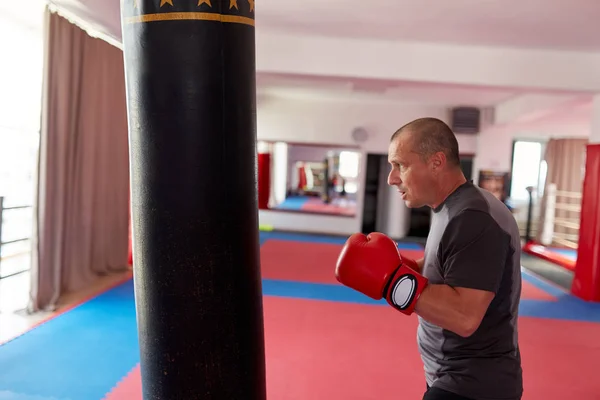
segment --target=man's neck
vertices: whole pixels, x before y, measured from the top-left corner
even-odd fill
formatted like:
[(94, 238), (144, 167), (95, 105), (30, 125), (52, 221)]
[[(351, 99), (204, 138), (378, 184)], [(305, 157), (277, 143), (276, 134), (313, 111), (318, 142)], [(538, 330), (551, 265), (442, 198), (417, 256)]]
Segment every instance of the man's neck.
[(436, 204), (431, 205), (431, 208), (436, 209), (455, 191), (462, 185), (467, 182), (465, 177), (461, 170), (457, 171), (450, 171), (445, 175), (440, 177), (439, 184), (436, 197)]

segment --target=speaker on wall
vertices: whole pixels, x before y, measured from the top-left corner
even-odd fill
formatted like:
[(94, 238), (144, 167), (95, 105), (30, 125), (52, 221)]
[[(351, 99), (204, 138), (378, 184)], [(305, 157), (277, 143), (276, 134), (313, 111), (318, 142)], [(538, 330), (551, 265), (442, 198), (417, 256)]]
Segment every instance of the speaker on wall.
[(454, 132), (458, 134), (477, 134), (480, 130), (480, 122), (481, 112), (479, 108), (473, 107), (456, 107), (451, 110), (451, 127)]

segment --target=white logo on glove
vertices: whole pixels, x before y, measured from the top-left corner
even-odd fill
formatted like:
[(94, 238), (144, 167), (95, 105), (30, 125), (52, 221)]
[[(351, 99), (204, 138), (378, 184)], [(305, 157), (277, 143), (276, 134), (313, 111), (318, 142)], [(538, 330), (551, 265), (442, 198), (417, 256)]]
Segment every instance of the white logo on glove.
[(410, 303), (413, 300), (417, 283), (416, 279), (410, 275), (405, 275), (400, 278), (396, 283), (393, 290), (391, 298), (394, 304), (403, 309), (407, 307)]

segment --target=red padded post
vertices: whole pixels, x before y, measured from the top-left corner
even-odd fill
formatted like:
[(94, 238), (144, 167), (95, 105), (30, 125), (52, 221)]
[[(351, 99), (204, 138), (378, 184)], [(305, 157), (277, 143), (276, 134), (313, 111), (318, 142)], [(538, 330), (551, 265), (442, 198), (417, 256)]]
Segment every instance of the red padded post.
[(591, 144), (587, 146), (586, 167), (582, 195), (580, 225), (577, 262), (571, 290), (573, 295), (587, 301), (600, 302), (600, 144)]
[(258, 209), (268, 209), (268, 206), (270, 194), (270, 183), (271, 177), (270, 173), (271, 155), (268, 153), (259, 153), (258, 156)]

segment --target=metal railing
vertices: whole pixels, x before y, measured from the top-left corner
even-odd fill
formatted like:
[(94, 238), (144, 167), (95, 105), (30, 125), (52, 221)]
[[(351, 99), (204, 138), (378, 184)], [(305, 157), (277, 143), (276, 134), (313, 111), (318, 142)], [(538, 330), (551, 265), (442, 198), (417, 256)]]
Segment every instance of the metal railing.
[(16, 257), (24, 255), (29, 253), (31, 251), (23, 251), (14, 253), (7, 256), (2, 256), (2, 247), (6, 245), (27, 241), (31, 239), (28, 237), (4, 241), (2, 234), (4, 212), (7, 211), (25, 209), (33, 207), (28, 205), (5, 207), (4, 204), (4, 197), (0, 196), (0, 280), (23, 273), (29, 271), (29, 267), (24, 269), (13, 272), (8, 275), (2, 275), (2, 261), (7, 259)]

